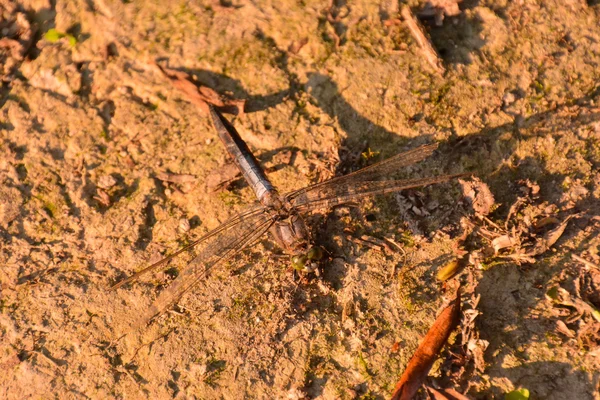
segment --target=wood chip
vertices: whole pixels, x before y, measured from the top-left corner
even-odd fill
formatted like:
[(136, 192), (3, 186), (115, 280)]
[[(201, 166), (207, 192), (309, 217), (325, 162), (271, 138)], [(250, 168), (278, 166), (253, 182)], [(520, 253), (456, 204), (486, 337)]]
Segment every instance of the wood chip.
[(438, 74), (442, 75), (445, 73), (445, 69), (441, 60), (437, 52), (432, 45), (430, 40), (421, 25), (412, 12), (409, 6), (404, 5), (401, 10), (401, 14), (413, 37), (421, 48), (426, 60), (434, 69)]

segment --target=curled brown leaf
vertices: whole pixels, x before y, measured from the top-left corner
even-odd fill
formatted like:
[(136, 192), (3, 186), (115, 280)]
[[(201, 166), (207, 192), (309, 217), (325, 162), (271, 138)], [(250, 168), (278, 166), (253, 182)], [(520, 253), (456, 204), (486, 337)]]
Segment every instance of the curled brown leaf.
[(532, 257), (541, 254), (545, 252), (556, 243), (558, 239), (562, 236), (569, 221), (573, 218), (580, 216), (580, 214), (574, 214), (567, 217), (560, 225), (548, 232), (541, 238), (537, 241), (533, 247), (524, 254), (527, 256)]

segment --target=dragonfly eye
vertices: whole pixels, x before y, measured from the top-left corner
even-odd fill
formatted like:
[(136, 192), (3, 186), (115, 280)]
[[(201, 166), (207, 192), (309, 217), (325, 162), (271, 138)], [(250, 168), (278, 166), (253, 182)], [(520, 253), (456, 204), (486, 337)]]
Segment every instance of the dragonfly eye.
[(305, 269), (306, 263), (308, 260), (307, 256), (303, 255), (294, 255), (291, 260), (293, 268), (297, 270), (302, 271)]
[(320, 260), (323, 256), (323, 251), (321, 247), (316, 246), (311, 248), (310, 248), (307, 254), (308, 259), (315, 261), (316, 261)]

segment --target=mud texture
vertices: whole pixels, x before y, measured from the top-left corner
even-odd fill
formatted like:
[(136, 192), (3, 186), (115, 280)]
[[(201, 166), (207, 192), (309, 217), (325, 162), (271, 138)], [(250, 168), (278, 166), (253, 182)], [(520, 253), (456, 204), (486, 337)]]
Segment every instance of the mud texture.
[[(174, 89), (155, 63), (194, 74), (198, 83), (246, 103), (246, 113), (234, 119), (237, 127), (282, 193), (356, 169), (421, 144), (440, 142), (436, 156), (401, 172), (401, 178), (470, 171), (488, 184), (498, 204), (489, 218), (501, 222), (518, 195), (518, 182), (526, 178), (539, 184), (541, 197), (563, 214), (585, 212), (585, 216), (572, 221), (556, 245), (533, 264), (498, 263), (484, 270), (471, 269), (481, 297), (476, 325), (481, 339), (488, 342), (483, 370), (471, 372), (460, 389), (475, 398), (500, 398), (515, 388), (528, 388), (532, 399), (598, 399), (600, 342), (583, 341), (559, 328), (561, 317), (545, 293), (583, 268), (570, 257), (574, 253), (598, 264), (600, 189), (600, 5), (591, 0), (462, 1), (459, 14), (444, 17), (442, 26), (425, 26), (446, 70), (444, 76), (431, 69), (400, 19), (397, 2), (337, 1), (58, 1), (32, 0), (0, 4), (4, 42), (1, 47), (0, 139), (0, 397), (10, 399), (37, 398), (386, 399), (443, 302), (444, 289), (434, 276), (452, 258), (460, 217), (472, 214), (458, 184), (452, 183), (377, 198), (309, 217), (316, 236), (331, 254), (321, 278), (299, 278), (290, 271), (289, 260), (268, 239), (218, 269), (163, 316), (141, 331), (131, 332), (131, 323), (188, 260), (184, 257), (166, 271), (114, 292), (107, 287), (213, 228), (254, 199), (250, 189), (238, 179), (216, 190), (206, 182), (225, 170), (228, 160), (207, 118)], [(405, 251), (386, 254), (350, 239), (363, 235), (393, 239)], [(191, 175), (196, 178), (180, 185), (158, 179), (164, 173)], [(430, 385), (444, 373), (440, 362), (432, 369)], [(408, 5), (419, 11), (425, 2), (411, 0)]]

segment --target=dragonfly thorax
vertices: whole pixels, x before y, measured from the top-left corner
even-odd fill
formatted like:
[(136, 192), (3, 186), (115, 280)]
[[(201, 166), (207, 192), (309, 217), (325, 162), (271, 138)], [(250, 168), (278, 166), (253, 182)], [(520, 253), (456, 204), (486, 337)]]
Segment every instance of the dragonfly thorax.
[(292, 255), (305, 253), (310, 246), (310, 234), (304, 220), (297, 215), (289, 215), (288, 213), (287, 217), (276, 221), (271, 228), (271, 233), (274, 239), (282, 248), (286, 252)]

